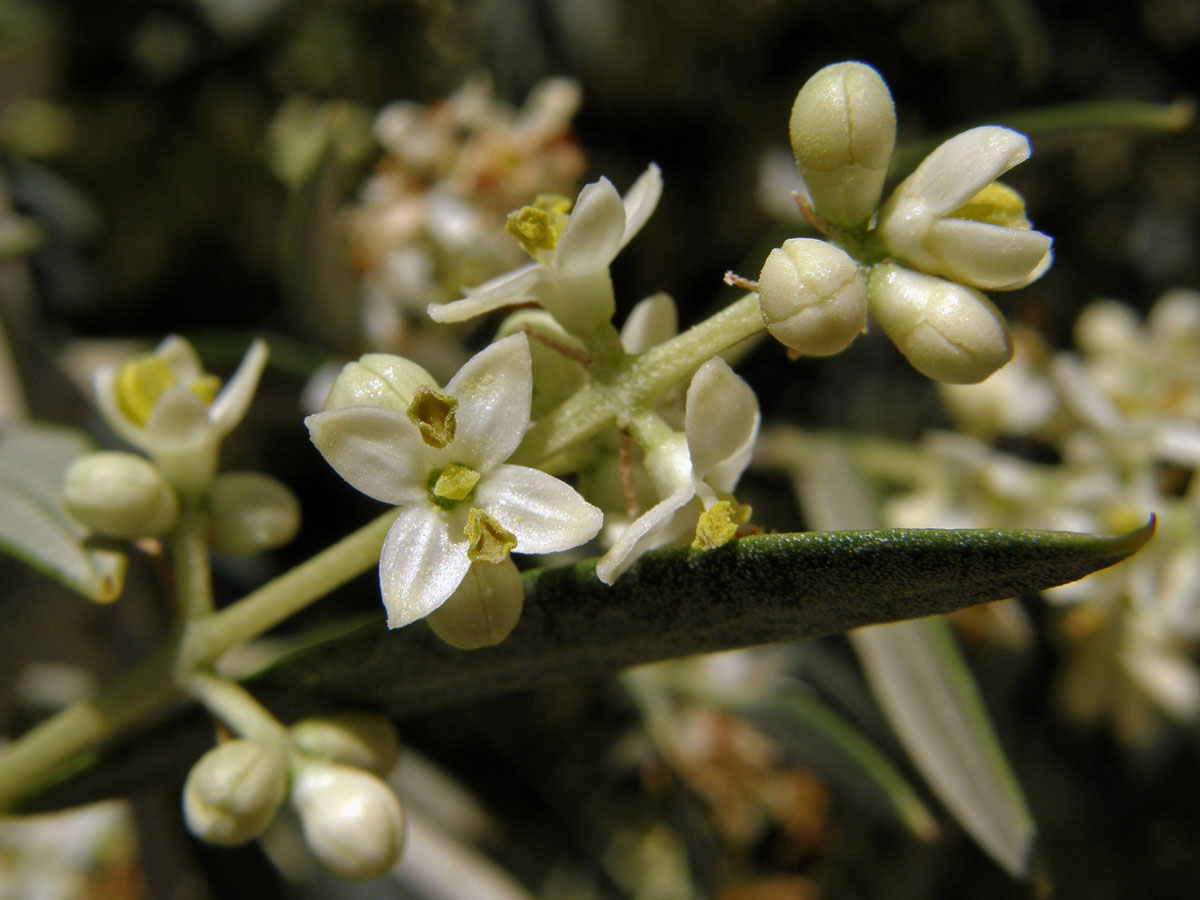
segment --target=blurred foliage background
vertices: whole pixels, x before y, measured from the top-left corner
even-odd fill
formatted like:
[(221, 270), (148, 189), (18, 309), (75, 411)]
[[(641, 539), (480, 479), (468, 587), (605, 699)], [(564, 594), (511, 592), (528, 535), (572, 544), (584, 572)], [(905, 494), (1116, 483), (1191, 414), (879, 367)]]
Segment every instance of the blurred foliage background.
[[(1196, 96), (1200, 1), (1147, 0), (1100, 5), (1072, 0), (798, 0), (475, 0), (171, 0), (93, 4), (48, 0), (6, 0), (0, 10), (0, 199), (33, 232), (5, 231), (12, 246), (29, 239), (28, 263), (0, 258), (0, 304), (36, 417), (93, 426), (85, 397), (50, 364), (69, 343), (103, 337), (157, 339), (173, 330), (193, 336), (212, 366), (232, 365), (252, 332), (272, 338), (273, 372), (249, 422), (228, 449), (236, 468), (265, 467), (300, 491), (308, 518), (300, 540), (271, 563), (223, 568), (218, 587), (230, 594), (358, 525), (374, 507), (342, 485), (307, 446), (297, 397), (320, 362), (365, 351), (355, 280), (333, 219), (379, 158), (366, 130), (289, 181), (271, 127), (288, 101), (309, 100), (353, 126), (396, 98), (431, 103), (452, 94), (472, 73), (489, 72), (498, 96), (516, 105), (545, 76), (568, 75), (583, 86), (574, 132), (589, 161), (586, 181), (605, 174), (622, 190), (653, 160), (662, 167), (667, 190), (655, 217), (617, 262), (614, 277), (623, 310), (656, 289), (672, 293), (687, 325), (718, 304), (726, 268), (753, 278), (768, 250), (791, 233), (758, 200), (763, 153), (786, 148), (786, 120), (795, 91), (820, 66), (846, 58), (867, 61), (883, 73), (896, 99), (901, 141), (914, 144), (1042, 106), (1120, 100), (1172, 103)], [(669, 871), (674, 852), (702, 870), (696, 882), (726, 900), (817, 897), (1028, 897), (952, 829), (935, 847), (924, 847), (804, 774), (794, 774), (795, 810), (758, 830), (715, 832), (696, 826), (711, 810), (630, 738), (636, 720), (623, 693), (605, 684), (501, 701), (402, 723), (402, 733), (469, 783), (504, 820), (498, 854), (533, 891), (547, 897), (673, 897)], [(1063, 896), (1193, 897), (1200, 875), (1195, 734), (1132, 762), (1106, 735), (1079, 733), (1059, 723), (1040, 689), (1056, 650), (1045, 643), (1020, 659), (990, 649), (976, 659), (985, 693), (1034, 806)], [(1066, 346), (1076, 312), (1094, 297), (1114, 296), (1144, 311), (1166, 287), (1200, 285), (1200, 133), (1194, 125), (1170, 134), (1102, 127), (1035, 135), (1035, 158), (1005, 179), (1023, 192), (1036, 227), (1056, 238), (1056, 266), (1032, 287), (998, 301), (1009, 317)], [(942, 419), (931, 391), (882, 340), (863, 340), (834, 360), (786, 364), (777, 348), (750, 356), (741, 370), (760, 393), (765, 419), (911, 438)], [(28, 658), (69, 660), (102, 675), (142, 650), (159, 622), (146, 603), (87, 610), (6, 563), (0, 677), (11, 684)], [(106, 896), (169, 896), (158, 891), (189, 884), (187, 896), (267, 898), (295, 893), (252, 847), (234, 852), (205, 848), (152, 826), (176, 818), (170, 792), (139, 800), (142, 873)], [(624, 825), (651, 822), (625, 852), (629, 881), (596, 849)], [(847, 668), (847, 648), (833, 640), (809, 651), (831, 672)], [(372, 610), (376, 585), (366, 577), (334, 604)], [(737, 878), (716, 879), (714, 860), (722, 841), (737, 845)], [(16, 732), (30, 713), (0, 701), (0, 731)], [(306, 896), (407, 896), (321, 884)], [(755, 753), (732, 750), (714, 765), (726, 778)]]

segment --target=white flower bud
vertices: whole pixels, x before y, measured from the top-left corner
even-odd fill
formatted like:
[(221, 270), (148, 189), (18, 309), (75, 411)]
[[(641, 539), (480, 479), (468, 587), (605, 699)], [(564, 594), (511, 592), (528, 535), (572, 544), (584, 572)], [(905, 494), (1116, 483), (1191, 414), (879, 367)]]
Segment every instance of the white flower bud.
[(292, 791), (292, 802), (300, 816), (305, 839), (317, 859), (332, 872), (347, 879), (366, 879), (383, 875), (398, 861), (403, 847), (404, 819), (400, 801), (384, 781), (366, 771), (334, 763), (309, 763), (300, 767), (295, 776)]
[(258, 836), (267, 828), (287, 794), (286, 758), (277, 748), (255, 741), (238, 739), (226, 742), (208, 751), (189, 772), (183, 791), (183, 812), (188, 829), (197, 837), (207, 842), (222, 845), (241, 844)]
[(979, 382), (1005, 364), (1012, 357), (1012, 343), (1002, 315), (986, 297), (977, 291), (943, 279), (915, 272), (894, 264), (881, 264), (873, 269), (869, 280), (868, 295), (871, 311), (885, 332), (915, 369), (933, 380), (959, 384)]
[(406, 412), (417, 389), (424, 385), (436, 385), (437, 381), (423, 367), (398, 355), (376, 353), (363, 355), (358, 361), (346, 364), (335, 380), (322, 409), (331, 410), (361, 406), (381, 407)]
[(292, 746), (298, 751), (312, 757), (367, 770), (382, 777), (393, 768), (400, 752), (397, 732), (388, 720), (380, 716), (363, 712), (342, 712), (325, 716), (309, 718), (295, 724), (288, 730)]
[(783, 344), (805, 356), (829, 356), (844, 350), (865, 327), (867, 315), (866, 285), (854, 260), (841, 250), (825, 241), (804, 238), (787, 240), (768, 255), (758, 279), (761, 308), (768, 331)]
[(876, 211), (895, 142), (896, 123), (894, 107), (888, 87), (875, 69), (860, 62), (845, 62), (825, 67), (812, 76), (799, 91), (790, 114), (790, 136), (793, 152), (817, 213), (829, 223), (847, 228), (864, 225)]
[(174, 493), (157, 467), (138, 455), (120, 452), (102, 452), (86, 455), (76, 460), (66, 471), (62, 492), (63, 504), (73, 517), (100, 535), (128, 539), (164, 534), (174, 526), (178, 515), (178, 502)]
[(519, 571), (507, 555), (500, 563), (482, 561), (473, 562), (462, 582), (446, 602), (427, 617), (427, 622), (440, 639), (457, 648), (467, 650), (496, 645), (503, 641), (517, 624), (523, 608), (524, 590)]
[(212, 548), (216, 551), (233, 555), (248, 555), (279, 547), (291, 540), (299, 528), (301, 516), (299, 502), (291, 490), (276, 479), (255, 472), (228, 472), (215, 477), (208, 499)]

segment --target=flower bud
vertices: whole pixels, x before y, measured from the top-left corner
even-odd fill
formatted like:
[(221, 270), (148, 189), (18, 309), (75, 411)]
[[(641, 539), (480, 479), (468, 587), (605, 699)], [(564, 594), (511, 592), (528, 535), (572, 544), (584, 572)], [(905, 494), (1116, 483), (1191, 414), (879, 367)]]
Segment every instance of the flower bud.
[(222, 845), (241, 844), (258, 836), (267, 828), (287, 794), (286, 760), (282, 752), (276, 748), (256, 741), (238, 739), (226, 742), (206, 752), (188, 774), (183, 791), (183, 812), (188, 829), (197, 837), (207, 842)]
[(758, 280), (762, 314), (768, 330), (781, 343), (806, 356), (829, 356), (844, 350), (865, 327), (867, 315), (866, 286), (853, 259), (836, 247), (824, 241), (813, 239), (789, 239), (767, 256)]
[(864, 225), (877, 209), (895, 141), (896, 123), (894, 107), (887, 85), (873, 67), (855, 61), (827, 66), (812, 76), (798, 92), (790, 116), (790, 138), (796, 163), (811, 196), (815, 210), (826, 222), (846, 228)]
[(497, 563), (482, 561), (473, 562), (465, 577), (453, 594), (437, 609), (427, 616), (427, 622), (440, 639), (459, 649), (470, 650), (500, 644), (517, 624), (523, 608), (524, 590), (520, 574), (508, 555)]
[(388, 720), (380, 716), (363, 712), (343, 712), (325, 716), (309, 718), (293, 725), (289, 730), (290, 740), (295, 750), (312, 757), (367, 770), (382, 777), (393, 768), (399, 755), (399, 742), (395, 729)]
[(291, 800), (300, 816), (305, 839), (317, 859), (332, 872), (346, 879), (366, 879), (384, 875), (399, 859), (404, 841), (404, 819), (400, 801), (386, 783), (376, 776), (360, 769), (333, 763), (308, 763), (299, 768), (294, 779)]
[(587, 351), (582, 341), (570, 334), (544, 309), (522, 309), (506, 317), (497, 331), (496, 340), (521, 332), (528, 334), (533, 377), (531, 414), (534, 419), (540, 418), (577, 391), (586, 379), (586, 371), (582, 363), (587, 357)]
[(323, 410), (331, 410), (359, 406), (370, 406), (388, 408), (406, 412), (417, 389), (423, 385), (436, 385), (437, 381), (424, 368), (409, 360), (396, 355), (376, 353), (363, 355), (358, 361), (346, 364), (335, 380), (325, 401)]
[(62, 492), (63, 504), (73, 517), (100, 535), (127, 539), (161, 535), (173, 527), (178, 517), (178, 502), (174, 493), (159, 470), (142, 456), (122, 452), (100, 452), (86, 455), (76, 460), (66, 471)]
[(894, 264), (880, 264), (873, 269), (869, 280), (868, 295), (871, 311), (885, 332), (914, 368), (931, 379), (941, 382), (962, 384), (979, 382), (1005, 364), (1012, 357), (1012, 344), (1002, 315), (986, 297), (977, 291), (937, 277), (914, 272)]
[(299, 503), (292, 491), (276, 479), (254, 472), (221, 473), (215, 478), (208, 499), (212, 548), (219, 552), (234, 555), (249, 555), (282, 546), (292, 539), (299, 527), (301, 515)]

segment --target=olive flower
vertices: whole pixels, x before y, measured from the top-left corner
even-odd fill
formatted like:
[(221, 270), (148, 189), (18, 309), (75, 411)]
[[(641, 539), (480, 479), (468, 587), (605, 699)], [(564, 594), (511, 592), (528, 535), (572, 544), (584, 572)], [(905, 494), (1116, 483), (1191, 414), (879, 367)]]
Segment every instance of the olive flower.
[(431, 377), (413, 378), (418, 367), (410, 363), (393, 388), (407, 408), (402, 413), (394, 403), (331, 409), (305, 419), (314, 444), (334, 469), (354, 487), (375, 499), (405, 507), (385, 537), (380, 560), (381, 590), (390, 628), (397, 628), (430, 614), (447, 600), (463, 580), (473, 562), (504, 563), (510, 551), (539, 554), (566, 550), (592, 539), (602, 526), (602, 513), (566, 484), (540, 470), (503, 463), (516, 449), (529, 423), (532, 386), (531, 360), (527, 337), (522, 333), (499, 340), (471, 358), (442, 390)]
[(510, 216), (510, 228), (536, 261), (469, 290), (463, 299), (427, 308), (430, 316), (437, 322), (460, 322), (509, 305), (536, 300), (570, 331), (611, 319), (615, 308), (608, 269), (617, 255), (646, 222), (656, 206), (662, 190), (661, 172), (652, 163), (622, 198), (605, 177), (584, 187), (573, 206), (561, 198), (543, 200)]
[(685, 535), (697, 521), (691, 516), (675, 517), (697, 496), (706, 512), (721, 503), (720, 494), (730, 492), (750, 461), (761, 418), (755, 392), (719, 358), (715, 357), (699, 368), (689, 385), (685, 403), (685, 432), (673, 434), (667, 441), (648, 450), (643, 461), (662, 499), (631, 523), (595, 567), (601, 581), (610, 584), (644, 552)]
[(115, 366), (102, 367), (95, 375), (94, 386), (99, 411), (116, 434), (151, 457), (171, 484), (184, 493), (200, 493), (207, 489), (215, 471), (219, 442), (242, 420), (253, 397), (267, 359), (267, 346), (261, 339), (253, 342), (235, 373), (223, 390), (217, 377), (205, 372), (192, 346), (180, 336), (170, 336), (151, 353), (140, 355)]
[(1008, 290), (1022, 287), (1039, 277), (1050, 265), (1051, 237), (1031, 229), (1020, 195), (994, 181), (997, 177), (1030, 157), (1029, 140), (1015, 131), (997, 126), (980, 126), (961, 133), (941, 144), (898, 186), (881, 211), (877, 230), (889, 252), (898, 260), (925, 273), (942, 276), (963, 285), (991, 290)]

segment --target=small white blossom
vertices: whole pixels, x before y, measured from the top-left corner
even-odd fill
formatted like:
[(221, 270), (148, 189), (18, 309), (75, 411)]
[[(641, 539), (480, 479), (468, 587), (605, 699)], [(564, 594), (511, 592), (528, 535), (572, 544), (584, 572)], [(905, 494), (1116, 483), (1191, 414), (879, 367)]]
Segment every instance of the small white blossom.
[(360, 406), (324, 411), (305, 419), (315, 445), (339, 474), (357, 489), (380, 501), (405, 506), (384, 541), (380, 563), (381, 590), (390, 628), (401, 627), (434, 611), (454, 593), (474, 561), (503, 562), (509, 551), (540, 554), (566, 550), (590, 540), (600, 529), (603, 514), (566, 484), (540, 470), (503, 463), (517, 447), (529, 423), (532, 382), (530, 353), (526, 336), (520, 333), (496, 342), (474, 356), (442, 390), (432, 382), (416, 390), (406, 413), (393, 408)]
[(267, 345), (261, 340), (254, 341), (228, 384), (218, 392), (219, 380), (205, 372), (192, 346), (184, 339), (174, 335), (163, 341), (155, 351), (97, 371), (94, 382), (97, 404), (103, 417), (116, 434), (151, 457), (174, 487), (185, 493), (199, 493), (207, 489), (215, 471), (219, 443), (243, 418), (254, 395), (267, 359)]
[(646, 452), (644, 463), (662, 500), (633, 521), (596, 565), (598, 578), (609, 585), (645, 551), (679, 538), (696, 525), (694, 515), (676, 515), (696, 497), (706, 511), (720, 501), (719, 493), (730, 493), (750, 460), (761, 420), (755, 392), (717, 356), (699, 368), (688, 387), (685, 410), (685, 431)]
[(658, 203), (662, 188), (661, 171), (652, 163), (622, 198), (605, 177), (584, 187), (560, 231), (545, 240), (545, 247), (532, 249), (537, 261), (466, 291), (465, 298), (442, 305), (429, 305), (428, 314), (437, 322), (460, 322), (503, 307), (532, 300), (539, 302), (566, 328), (611, 319), (614, 309), (609, 267), (619, 252), (643, 226)]
[(881, 211), (877, 229), (890, 253), (908, 266), (967, 285), (992, 290), (1006, 290), (1020, 288), (1040, 276), (1050, 266), (1051, 237), (1031, 229), (1018, 194), (993, 183), (996, 178), (1030, 156), (1029, 140), (1015, 131), (997, 126), (980, 126), (957, 135), (936, 148), (896, 189)]

